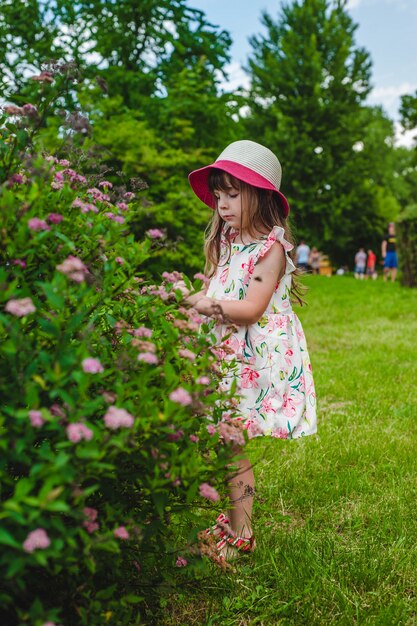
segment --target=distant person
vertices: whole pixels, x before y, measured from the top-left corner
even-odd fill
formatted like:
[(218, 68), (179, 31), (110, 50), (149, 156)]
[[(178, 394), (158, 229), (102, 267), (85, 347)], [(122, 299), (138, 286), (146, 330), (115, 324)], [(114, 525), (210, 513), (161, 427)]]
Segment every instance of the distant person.
[(364, 248), (360, 248), (356, 254), (355, 257), (355, 270), (354, 274), (356, 279), (361, 278), (359, 279), (363, 279), (365, 274), (365, 271), (367, 256), (364, 250)]
[(306, 270), (308, 267), (310, 251), (310, 247), (302, 240), (296, 249), (296, 265), (301, 269)]
[(320, 260), (321, 256), (319, 251), (318, 251), (317, 247), (313, 247), (311, 250), (309, 257), (309, 263), (311, 270), (313, 274), (319, 274), (320, 266)]
[(390, 274), (392, 283), (396, 280), (398, 264), (398, 261), (396, 249), (396, 242), (395, 225), (392, 221), (388, 226), (388, 232), (382, 241), (381, 252), (384, 263), (384, 281), (387, 280)]
[(377, 278), (377, 274), (375, 270), (376, 260), (376, 256), (374, 252), (370, 249), (369, 248), (367, 255), (366, 274), (366, 278), (371, 277), (375, 280)]

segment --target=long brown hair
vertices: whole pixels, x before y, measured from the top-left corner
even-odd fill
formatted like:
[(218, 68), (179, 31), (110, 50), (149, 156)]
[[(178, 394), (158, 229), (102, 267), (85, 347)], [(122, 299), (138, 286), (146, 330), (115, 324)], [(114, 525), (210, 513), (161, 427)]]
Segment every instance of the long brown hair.
[[(258, 188), (248, 184), (217, 168), (212, 168), (208, 180), (209, 188), (217, 205), (217, 199), (213, 192), (219, 190), (229, 192), (232, 188), (240, 192), (242, 205), (241, 220), (241, 230), (245, 230), (251, 238), (258, 238), (261, 231), (267, 234), (277, 225), (284, 229), (285, 239), (294, 246), (294, 241), (290, 227), (284, 215), (284, 211), (279, 196), (272, 191)], [(225, 264), (230, 258), (231, 250), (230, 233), (231, 229), (220, 216), (216, 209), (206, 230), (205, 244), (204, 248), (206, 260), (205, 272), (207, 276), (212, 277), (220, 265), (221, 243), (222, 238), (226, 240), (228, 248)], [(291, 293), (292, 299), (302, 305), (304, 302), (302, 297), (306, 288), (300, 284), (296, 278), (302, 274), (298, 268), (293, 274)], [(295, 256), (294, 249), (288, 253), (293, 261)]]

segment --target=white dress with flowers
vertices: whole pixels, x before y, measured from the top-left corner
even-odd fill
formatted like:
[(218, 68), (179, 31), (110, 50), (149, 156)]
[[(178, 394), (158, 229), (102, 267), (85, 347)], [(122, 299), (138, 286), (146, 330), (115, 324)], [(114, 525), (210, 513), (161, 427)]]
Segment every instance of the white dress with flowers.
[(231, 333), (230, 326), (216, 323), (213, 329), (219, 341), (218, 350), (221, 359), (233, 373), (226, 377), (223, 383), (227, 389), (234, 377), (238, 380), (239, 410), (242, 414), (249, 437), (267, 435), (283, 439), (296, 438), (316, 432), (316, 398), (311, 366), (304, 333), (300, 321), (291, 308), (290, 294), (292, 275), (295, 267), (287, 252), (293, 247), (284, 238), (284, 229), (276, 225), (269, 235), (256, 242), (248, 244), (236, 244), (231, 237), (231, 256), (227, 262), (228, 244), (226, 238), (222, 239), (220, 264), (208, 287), (207, 295), (218, 300), (244, 300), (256, 262), (266, 254), (276, 240), (284, 247), (286, 259), (285, 274), (278, 283), (264, 314), (257, 323), (246, 326), (239, 326)]

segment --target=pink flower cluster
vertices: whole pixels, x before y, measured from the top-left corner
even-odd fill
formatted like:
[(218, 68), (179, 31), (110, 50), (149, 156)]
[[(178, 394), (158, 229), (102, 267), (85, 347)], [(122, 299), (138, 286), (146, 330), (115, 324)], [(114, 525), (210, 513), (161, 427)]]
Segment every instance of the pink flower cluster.
[(111, 189), (113, 188), (113, 184), (111, 182), (107, 181), (100, 181), (98, 185), (100, 187), (105, 187), (109, 189)]
[(195, 380), (197, 384), (208, 385), (210, 384), (210, 378), (206, 376), (202, 376)]
[(32, 410), (30, 411), (29, 412), (29, 418), (32, 426), (36, 428), (40, 428), (43, 425), (45, 421), (42, 416), (41, 412), (37, 410)]
[(104, 215), (113, 221), (117, 223), (123, 224), (125, 222), (125, 218), (122, 216), (118, 215), (114, 215), (114, 213), (110, 212), (106, 212)]
[(80, 208), (82, 213), (87, 213), (92, 212), (96, 214), (99, 213), (99, 209), (93, 204), (89, 203), (84, 203), (80, 198), (76, 198), (72, 203), (72, 207), (76, 208)]
[(143, 352), (138, 355), (138, 361), (147, 363), (148, 364), (154, 365), (158, 364), (158, 359), (156, 355), (154, 353), (150, 352)]
[(117, 203), (116, 204), (117, 208), (118, 208), (123, 211), (127, 211), (129, 208), (127, 204), (123, 202), (119, 202)]
[(31, 553), (37, 549), (44, 549), (48, 548), (51, 542), (45, 530), (41, 528), (38, 528), (33, 531), (29, 533), (23, 544), (23, 548), (26, 552)]
[(166, 271), (162, 273), (162, 277), (168, 282), (174, 284), (178, 281), (183, 280), (183, 277), (181, 273), (177, 271), (172, 272), (168, 272)]
[(194, 361), (196, 358), (196, 354), (190, 350), (188, 349), (179, 349), (178, 351), (178, 355), (191, 361)]
[(70, 441), (74, 443), (77, 443), (83, 439), (89, 441), (93, 438), (93, 431), (83, 424), (84, 423), (76, 422), (68, 425), (66, 429), (67, 436)]
[(32, 302), (31, 298), (27, 297), (27, 298), (16, 299), (12, 299), (7, 302), (5, 306), (5, 311), (17, 317), (23, 317), (30, 314), (35, 312), (36, 308)]
[(78, 283), (80, 283), (84, 281), (87, 274), (89, 273), (87, 268), (82, 261), (78, 258), (74, 256), (70, 255), (60, 264), (55, 267), (60, 272), (68, 276), (72, 280)]
[(143, 326), (133, 330), (133, 335), (136, 337), (141, 337), (150, 338), (152, 335), (152, 330)]
[(124, 540), (128, 540), (129, 538), (129, 533), (125, 527), (124, 526), (120, 526), (114, 530), (114, 536), (117, 538)]
[(163, 238), (164, 236), (164, 232), (159, 229), (153, 228), (155, 229), (150, 229), (145, 233), (152, 239), (156, 239)]
[(47, 216), (47, 220), (52, 224), (58, 224), (63, 221), (64, 217), (60, 214), (56, 213), (51, 213)]
[(103, 366), (99, 360), (94, 358), (88, 357), (89, 358), (85, 358), (82, 362), (82, 368), (85, 373), (89, 373), (93, 374), (102, 373), (104, 370)]
[(83, 525), (86, 529), (88, 533), (92, 533), (99, 529), (99, 525), (96, 521), (99, 512), (95, 509), (90, 507), (86, 507), (82, 510), (87, 519), (83, 521)]
[(179, 567), (185, 567), (187, 564), (187, 560), (183, 557), (179, 555), (177, 558), (176, 562), (176, 566)]
[(103, 192), (96, 188), (91, 188), (87, 190), (88, 194), (92, 195), (94, 201), (106, 202), (110, 202), (110, 197), (106, 194), (103, 193)]
[(36, 232), (37, 231), (46, 231), (50, 230), (50, 226), (47, 224), (45, 220), (35, 217), (30, 219), (29, 218), (28, 225), (29, 229)]
[(179, 404), (183, 406), (188, 406), (192, 404), (192, 398), (190, 394), (186, 390), (181, 387), (180, 387), (173, 391), (172, 391), (169, 397), (170, 400)]
[(202, 483), (199, 488), (199, 492), (201, 496), (205, 498), (214, 502), (215, 502), (221, 499), (216, 489), (207, 483)]
[(104, 418), (105, 425), (109, 428), (114, 430), (120, 428), (129, 428), (133, 425), (134, 421), (134, 417), (124, 409), (117, 408), (116, 406), (112, 406), (108, 408)]

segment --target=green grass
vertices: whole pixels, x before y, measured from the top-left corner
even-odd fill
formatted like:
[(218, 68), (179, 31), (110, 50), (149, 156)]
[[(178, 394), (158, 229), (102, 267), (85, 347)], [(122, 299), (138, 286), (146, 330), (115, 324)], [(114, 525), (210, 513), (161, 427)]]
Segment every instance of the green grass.
[(248, 452), (255, 465), (257, 492), (254, 511), (254, 526), (258, 545), (255, 554), (240, 559), (235, 574), (214, 572), (210, 582), (170, 598), (171, 616), (163, 620), (165, 624), (218, 626), (275, 625), (417, 625), (417, 517), (416, 513), (417, 427), (417, 292), (383, 281), (356, 281), (350, 277), (307, 277), (309, 306), (298, 311), (306, 333), (314, 371), (318, 401), (319, 435), (291, 442), (263, 438), (251, 441)]

